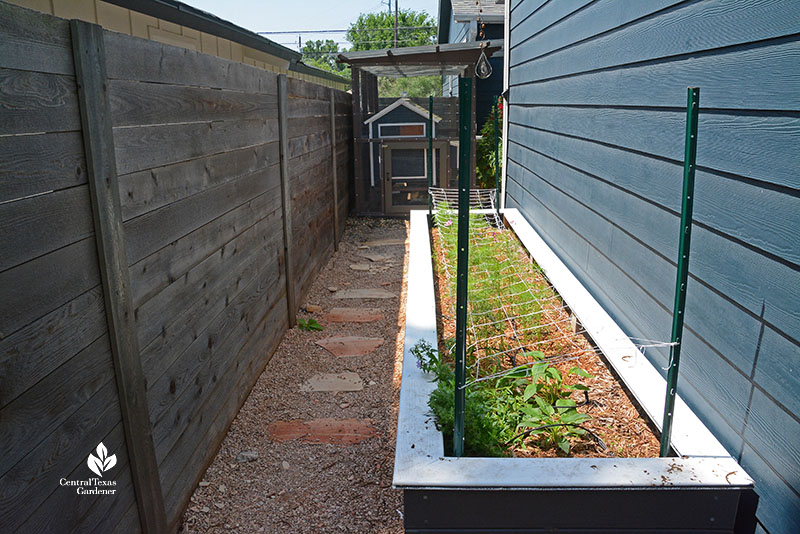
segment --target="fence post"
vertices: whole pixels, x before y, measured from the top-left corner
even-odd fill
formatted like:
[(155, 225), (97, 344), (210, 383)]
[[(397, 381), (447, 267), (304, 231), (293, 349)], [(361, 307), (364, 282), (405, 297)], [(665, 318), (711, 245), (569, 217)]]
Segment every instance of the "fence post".
[(293, 241), (292, 232), (290, 182), (288, 167), (289, 154), (288, 141), (288, 80), (286, 74), (279, 74), (278, 79), (278, 106), (280, 169), (282, 201), (282, 209), (284, 244), (284, 256), (288, 320), (288, 325), (290, 329), (295, 325), (296, 315), (296, 308), (293, 269)]
[(101, 273), (109, 335), (123, 424), (133, 483), (142, 530), (147, 533), (163, 533), (167, 531), (166, 516), (148, 409), (145, 385), (130, 293), (130, 283), (123, 232), (120, 202), (106, 74), (103, 30), (100, 26), (72, 19), (70, 25), (82, 129), (99, 264)]
[(333, 195), (333, 217), (334, 239), (334, 250), (338, 252), (339, 228), (338, 195), (338, 190), (336, 146), (335, 101), (335, 88), (329, 88), (330, 98), (330, 127), (331, 133), (330, 140), (331, 144)]

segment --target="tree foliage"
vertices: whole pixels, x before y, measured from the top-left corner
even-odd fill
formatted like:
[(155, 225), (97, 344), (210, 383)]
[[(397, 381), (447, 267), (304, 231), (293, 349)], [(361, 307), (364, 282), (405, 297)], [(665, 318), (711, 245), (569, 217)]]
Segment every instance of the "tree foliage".
[[(353, 42), (353, 51), (394, 48), (394, 14), (382, 11), (377, 13), (362, 13), (356, 21), (349, 26), (346, 36), (348, 41)], [(436, 23), (427, 13), (414, 11), (409, 9), (401, 9), (398, 13), (398, 47), (418, 46), (434, 44), (436, 33)]]
[[(481, 131), (481, 137), (477, 143), (476, 152), (476, 179), (480, 188), (495, 188), (496, 184), (496, 169), (500, 168), (502, 164), (502, 117), (503, 113), (502, 104), (502, 99), (498, 98), (496, 106), (493, 106), (489, 115)], [(494, 121), (495, 113), (497, 113), (499, 132), (495, 133)], [(498, 157), (495, 159), (495, 143), (498, 143)]]
[(336, 56), (340, 52), (338, 44), (332, 40), (314, 40), (305, 42), (302, 51), (302, 60), (305, 64), (325, 70), (337, 75), (348, 76), (348, 68), (346, 64), (336, 63)]

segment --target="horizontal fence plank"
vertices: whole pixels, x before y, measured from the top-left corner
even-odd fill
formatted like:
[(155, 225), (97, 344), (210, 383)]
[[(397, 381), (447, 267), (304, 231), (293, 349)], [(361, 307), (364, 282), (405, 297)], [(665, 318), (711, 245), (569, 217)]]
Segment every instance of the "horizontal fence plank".
[[(800, 24), (800, 12), (790, 3), (779, 0), (755, 2), (748, 0), (723, 1), (681, 4), (678, 8), (663, 11), (592, 40), (582, 42), (563, 50), (525, 64), (526, 73), (531, 79), (544, 80), (556, 77), (675, 56), (679, 56), (786, 36), (796, 33)], [(525, 57), (525, 51), (519, 57)]]
[(0, 309), (0, 323), (3, 327), (3, 337), (10, 335), (18, 329), (47, 314), (80, 295), (97, 286), (100, 281), (94, 237), (90, 237), (0, 273), (0, 302), (5, 303)]
[(135, 126), (204, 121), (242, 119), (277, 119), (277, 96), (273, 93), (257, 93), (158, 83), (148, 83), (126, 80), (114, 80), (109, 83), (109, 91), (113, 122), (113, 126)]
[(278, 163), (278, 150), (277, 143), (269, 143), (198, 158), (148, 170), (136, 172), (119, 177), (123, 217), (125, 221), (167, 205), (257, 170), (269, 167)]
[(83, 152), (82, 137), (80, 131), (18, 136), (0, 136), (0, 174), (3, 178), (0, 182), (0, 203), (18, 200), (24, 197), (77, 186), (86, 183), (86, 167)]
[(25, 456), (33, 443), (37, 443), (52, 432), (57, 432), (66, 419), (77, 410), (108, 382), (113, 380), (114, 374), (108, 337), (103, 335), (43, 379), (35, 386), (31, 388), (0, 410), (0, 446), (4, 452), (0, 459), (0, 477)]
[[(788, 111), (800, 109), (800, 80), (794, 74), (794, 66), (800, 62), (800, 41), (779, 42), (728, 51), (724, 54), (700, 54), (667, 61), (583, 74), (570, 77), (536, 82), (523, 65), (510, 71), (510, 104), (633, 106), (644, 106), (684, 108), (686, 86), (699, 86), (703, 88), (703, 109), (750, 109)], [(635, 87), (636, 91), (619, 91), (619, 87)], [(513, 119), (513, 108), (509, 115)]]
[(128, 242), (128, 262), (133, 264), (163, 247), (231, 210), (266, 192), (279, 186), (279, 168), (275, 165), (221, 184), (164, 207), (131, 220), (125, 223), (126, 238)]
[(329, 116), (330, 104), (329, 100), (323, 100), (293, 97), (289, 94), (288, 104), (289, 120), (306, 117), (323, 116)]
[(277, 141), (277, 120), (253, 120), (220, 121), (122, 128), (114, 128), (114, 135), (118, 174), (125, 174), (246, 147), (255, 146)]
[(88, 187), (84, 185), (5, 204), (0, 204), (0, 272), (57, 249), (94, 235), (94, 229), (89, 198)]
[(74, 70), (69, 25), (67, 21), (2, 2), (0, 6), (0, 33), (3, 37), (0, 41), (0, 68), (6, 68), (59, 74), (74, 75)]
[(110, 79), (115, 79), (227, 89), (247, 92), (277, 94), (277, 75), (264, 69), (182, 48), (107, 31), (104, 35), (107, 60), (107, 74)]
[(0, 108), (0, 135), (23, 134), (43, 132), (59, 132), (80, 130), (80, 118), (78, 110), (77, 91), (74, 77), (6, 69), (0, 69), (0, 94), (4, 103)]
[(0, 390), (0, 407), (5, 406), (103, 334), (107, 329), (101, 287), (95, 287), (32, 323), (7, 336), (0, 339), (0, 375), (3, 381), (3, 386)]
[[(46, 525), (61, 521), (76, 526), (86, 508), (82, 509), (84, 498), (76, 499), (74, 487), (60, 487), (59, 479), (86, 479), (95, 475), (87, 468), (86, 459), (102, 440), (111, 453), (116, 453), (118, 462), (112, 473), (116, 475), (123, 473), (128, 464), (126, 451), (119, 447), (120, 442), (107, 440), (108, 434), (116, 427), (120, 428), (119, 437), (124, 441), (121, 431), (121, 417), (114, 380), (110, 380), (65, 420), (57, 432), (52, 432), (32, 447), (26, 447), (26, 455), (8, 472), (0, 480), (0, 503), (16, 502), (17, 506), (0, 508), (0, 522), (7, 528), (17, 532), (28, 532), (65, 531), (48, 529)], [(85, 501), (93, 501), (91, 496), (85, 495)]]
[(213, 220), (136, 263), (130, 266), (134, 307), (137, 307), (182, 276), (193, 267), (218, 250), (222, 244), (230, 241), (265, 213), (276, 200), (270, 192), (257, 197)]

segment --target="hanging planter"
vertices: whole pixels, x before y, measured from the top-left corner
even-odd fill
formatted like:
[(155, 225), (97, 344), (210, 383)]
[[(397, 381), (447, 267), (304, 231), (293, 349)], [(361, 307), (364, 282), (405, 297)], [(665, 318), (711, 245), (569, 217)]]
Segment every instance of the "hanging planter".
[[(755, 501), (752, 480), (681, 400), (677, 402), (671, 445), (679, 456), (664, 458), (602, 458), (580, 457), (540, 458), (458, 458), (445, 456), (442, 435), (435, 426), (427, 402), (435, 386), (431, 376), (421, 370), (411, 350), (420, 340), (437, 346), (436, 309), (427, 212), (412, 211), (404, 357), (393, 486), (404, 492), (406, 532), (423, 533), (446, 532), (700, 532), (752, 532)], [(507, 223), (587, 331), (632, 396), (657, 428), (663, 410), (665, 381), (633, 344), (619, 343), (626, 336), (516, 210), (503, 211)]]

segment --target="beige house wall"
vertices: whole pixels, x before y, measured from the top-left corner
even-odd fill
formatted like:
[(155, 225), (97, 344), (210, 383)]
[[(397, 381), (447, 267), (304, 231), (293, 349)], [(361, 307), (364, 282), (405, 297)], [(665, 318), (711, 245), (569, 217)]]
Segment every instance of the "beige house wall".
[(346, 84), (289, 70), (289, 61), (229, 40), (166, 21), (99, 0), (5, 0), (10, 3), (67, 19), (78, 19), (97, 24), (106, 29), (189, 49), (241, 62), (273, 72), (287, 74), (287, 76), (342, 90), (347, 90)]

